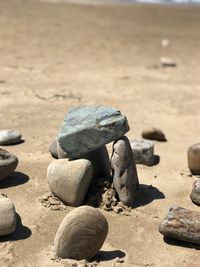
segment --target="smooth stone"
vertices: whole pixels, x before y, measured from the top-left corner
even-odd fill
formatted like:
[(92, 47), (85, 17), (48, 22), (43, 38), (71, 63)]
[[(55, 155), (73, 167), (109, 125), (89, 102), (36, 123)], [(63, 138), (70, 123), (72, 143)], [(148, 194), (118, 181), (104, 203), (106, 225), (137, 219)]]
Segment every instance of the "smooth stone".
[(163, 132), (161, 132), (163, 131), (157, 128), (151, 127), (149, 128), (147, 128), (142, 131), (142, 137), (145, 139), (160, 141), (165, 142), (163, 141), (167, 141), (167, 140)]
[(59, 227), (55, 237), (54, 244), (55, 253), (56, 253), (58, 257), (65, 258), (76, 259), (74, 260), (90, 259), (95, 256), (102, 246), (106, 238), (108, 231), (108, 224), (106, 219), (103, 215), (99, 210), (89, 206), (83, 206), (73, 210), (66, 215)]
[(160, 57), (160, 63), (162, 67), (176, 67), (177, 65), (177, 64), (173, 59), (169, 58), (162, 57), (161, 59)]
[(15, 130), (12, 130), (6, 129), (4, 130), (0, 130), (0, 145), (9, 145), (18, 143), (21, 139), (21, 137), (22, 137), (20, 132)]
[(193, 184), (193, 186), (192, 190), (191, 195), (190, 194), (191, 199), (195, 204), (200, 205), (200, 180), (196, 180)]
[(172, 206), (169, 211), (165, 219), (160, 223), (159, 228), (159, 232), (165, 236), (169, 238), (175, 239), (200, 245), (200, 213), (183, 208), (175, 206)]
[(50, 144), (49, 149), (49, 151), (52, 157), (56, 159), (58, 159), (57, 144), (57, 140), (55, 140)]
[(196, 175), (200, 174), (200, 143), (196, 143), (198, 144), (195, 144), (189, 147), (188, 150), (187, 156), (188, 158), (188, 166), (192, 174)]
[(113, 179), (113, 184), (116, 191), (119, 197), (119, 200), (124, 204), (128, 206), (132, 206), (136, 191), (139, 187), (139, 183), (138, 178), (135, 162), (130, 144), (130, 143), (127, 137), (124, 136), (114, 142), (113, 147), (113, 151), (111, 159), (111, 164)]
[(11, 175), (13, 173), (16, 168), (18, 164), (18, 160), (16, 156), (3, 149), (0, 148), (0, 180), (2, 180), (7, 177)]
[(65, 158), (69, 158), (66, 152), (61, 149), (63, 148), (61, 148), (59, 143), (57, 140), (57, 148), (58, 158), (61, 159)]
[(119, 138), (129, 131), (128, 123), (126, 118), (118, 109), (102, 106), (82, 106), (73, 109), (69, 112), (64, 121), (60, 129), (58, 136), (58, 140), (61, 147), (68, 155), (72, 159), (81, 158), (85, 155)]
[(1, 194), (0, 195), (0, 236), (2, 236), (13, 233), (15, 231), (16, 227), (16, 216), (15, 207), (12, 201), (8, 198)]
[(142, 164), (150, 166), (154, 164), (154, 145), (152, 141), (143, 139), (141, 140), (134, 139), (130, 140), (130, 143), (133, 154), (136, 164)]
[(52, 162), (48, 167), (47, 174), (48, 182), (51, 192), (59, 199), (66, 204), (72, 206), (78, 206), (82, 204), (86, 195), (89, 186), (93, 175), (92, 165), (89, 161), (85, 159), (81, 159), (72, 161), (68, 161), (68, 159), (59, 159)]

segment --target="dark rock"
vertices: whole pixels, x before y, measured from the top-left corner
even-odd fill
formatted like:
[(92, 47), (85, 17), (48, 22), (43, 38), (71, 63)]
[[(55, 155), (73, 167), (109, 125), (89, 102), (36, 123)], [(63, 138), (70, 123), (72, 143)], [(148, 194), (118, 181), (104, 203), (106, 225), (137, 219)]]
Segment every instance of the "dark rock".
[(200, 180), (196, 180), (193, 184), (193, 186), (192, 190), (191, 195), (190, 194), (191, 199), (195, 204), (200, 205)]
[(144, 129), (142, 133), (142, 137), (145, 139), (160, 141), (165, 142), (163, 141), (167, 141), (167, 140), (163, 132), (161, 132), (163, 131), (157, 128), (152, 127)]
[(13, 173), (16, 168), (18, 164), (18, 160), (16, 156), (3, 149), (0, 148), (0, 180), (2, 180), (7, 177), (11, 175)]

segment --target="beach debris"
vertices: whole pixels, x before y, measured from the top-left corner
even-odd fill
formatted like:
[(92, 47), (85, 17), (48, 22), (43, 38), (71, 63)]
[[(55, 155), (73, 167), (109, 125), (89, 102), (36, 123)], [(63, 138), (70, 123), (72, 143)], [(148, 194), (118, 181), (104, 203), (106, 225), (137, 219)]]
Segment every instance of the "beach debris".
[(133, 205), (133, 201), (136, 191), (139, 187), (138, 177), (135, 163), (130, 143), (127, 137), (123, 136), (114, 142), (113, 146), (113, 150), (111, 158), (111, 163), (113, 182), (114, 187), (118, 195), (120, 201), (124, 204), (128, 206), (132, 206)]
[(49, 151), (52, 157), (56, 159), (58, 159), (57, 144), (57, 140), (55, 140), (50, 144), (49, 149)]
[(188, 167), (193, 175), (199, 175), (200, 173), (200, 143), (198, 143), (193, 145), (188, 148), (187, 156), (188, 160)]
[(21, 134), (19, 131), (7, 129), (3, 129), (5, 130), (0, 130), (0, 145), (13, 145), (19, 143), (21, 140), (22, 135)]
[(143, 139), (141, 140), (135, 139), (131, 139), (130, 142), (131, 147), (135, 161), (136, 164), (143, 164), (148, 166), (152, 166), (154, 163), (154, 145), (152, 141)]
[(68, 154), (69, 158), (74, 159), (80, 158), (86, 154), (95, 150), (101, 147), (106, 144), (111, 142), (119, 138), (129, 131), (128, 123), (126, 118), (118, 109), (102, 106), (82, 106), (73, 109), (68, 113), (60, 129), (58, 136), (58, 140), (61, 147), (64, 151)]
[(76, 208), (66, 215), (59, 227), (56, 234), (54, 242), (54, 250), (57, 256), (63, 258), (76, 259), (74, 260), (90, 259), (96, 255), (99, 250), (102, 246), (104, 242), (108, 232), (108, 224), (106, 219), (103, 215), (98, 209), (88, 206), (83, 206)]
[(7, 177), (8, 177), (13, 173), (16, 168), (18, 164), (18, 158), (14, 155), (10, 153), (6, 150), (0, 148), (0, 180), (2, 180)]
[(81, 159), (70, 161), (67, 159), (60, 159), (52, 161), (48, 167), (47, 174), (48, 183), (51, 191), (55, 196), (66, 204), (72, 206), (80, 206), (83, 202), (85, 197), (92, 178), (93, 171), (92, 169), (92, 165), (89, 161), (85, 159)]
[(172, 206), (169, 211), (165, 219), (160, 223), (159, 228), (159, 232), (165, 236), (169, 238), (175, 239), (192, 243), (199, 245), (200, 245), (200, 213), (198, 212), (189, 210), (181, 207), (173, 206)]
[(157, 128), (151, 127), (147, 128), (145, 128), (142, 132), (142, 134), (141, 134), (144, 139), (146, 139), (160, 141), (164, 142), (167, 141), (167, 140), (164, 133), (163, 132), (163, 131)]
[(161, 67), (176, 67), (177, 65), (177, 64), (173, 59), (165, 57), (161, 57), (163, 58), (160, 58), (160, 63)]
[(58, 158), (61, 159), (65, 158), (69, 158), (66, 152), (61, 149), (63, 148), (61, 148), (59, 143), (57, 140), (57, 148)]
[(170, 45), (170, 41), (167, 39), (162, 39), (161, 42), (161, 46), (164, 48), (168, 47)]
[(190, 197), (193, 202), (198, 205), (200, 205), (200, 179), (196, 180), (193, 184), (192, 192), (191, 193)]
[(16, 228), (16, 216), (15, 207), (13, 203), (10, 199), (6, 197), (6, 195), (0, 193), (0, 236), (2, 236), (10, 234), (14, 232)]

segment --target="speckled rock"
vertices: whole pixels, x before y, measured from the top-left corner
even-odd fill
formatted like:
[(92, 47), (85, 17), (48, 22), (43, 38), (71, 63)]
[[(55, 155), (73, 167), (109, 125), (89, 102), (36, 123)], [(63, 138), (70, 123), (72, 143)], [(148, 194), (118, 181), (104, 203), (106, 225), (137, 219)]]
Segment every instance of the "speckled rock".
[(5, 130), (0, 130), (0, 145), (9, 145), (19, 143), (21, 139), (21, 133), (18, 131), (14, 130), (4, 129)]
[(195, 204), (200, 205), (200, 180), (196, 180), (193, 184), (193, 186), (192, 190), (191, 195), (190, 194), (191, 199)]
[(143, 139), (141, 140), (133, 139), (129, 141), (131, 142), (130, 143), (133, 154), (136, 164), (142, 164), (150, 166), (153, 165), (154, 161), (154, 145), (152, 141)]
[(138, 177), (135, 163), (133, 155), (129, 141), (127, 137), (124, 136), (114, 142), (113, 147), (113, 151), (111, 159), (111, 165), (113, 176), (113, 184), (116, 191), (119, 197), (120, 201), (124, 204), (128, 206), (132, 206), (135, 194), (139, 186)]
[(16, 214), (14, 205), (12, 201), (8, 198), (2, 194), (0, 194), (0, 236), (1, 236), (13, 233), (15, 231), (16, 227)]
[(16, 168), (18, 164), (18, 160), (16, 156), (3, 149), (0, 148), (0, 180), (2, 180), (7, 177), (11, 175)]
[(48, 167), (47, 173), (48, 183), (51, 191), (55, 196), (66, 204), (72, 206), (78, 206), (82, 204), (84, 200), (86, 194), (91, 181), (93, 172), (92, 165), (89, 161), (85, 159), (81, 159), (72, 161), (68, 161), (68, 159), (59, 159), (52, 162)]
[(60, 146), (59, 142), (57, 140), (57, 146), (58, 158), (60, 159), (69, 158), (66, 152), (64, 152)]
[(124, 135), (129, 129), (128, 123), (126, 117), (121, 114), (119, 110), (113, 108), (101, 106), (86, 106), (82, 107), (78, 107), (71, 110), (66, 117), (60, 129), (58, 136), (58, 140), (62, 150), (68, 154), (69, 158), (74, 159), (81, 158), (85, 155), (111, 142)]
[(151, 127), (149, 128), (147, 128), (142, 131), (142, 137), (145, 139), (160, 141), (164, 142), (167, 141), (167, 140), (164, 133), (162, 132), (163, 131), (157, 128)]
[(188, 150), (187, 157), (188, 155), (188, 166), (190, 170), (192, 173), (192, 174), (196, 175), (200, 174), (200, 143), (196, 143), (198, 144), (195, 144), (189, 147)]
[(160, 223), (159, 228), (160, 233), (167, 237), (184, 241), (189, 242), (200, 245), (200, 213), (179, 207), (175, 206), (172, 206), (169, 211), (169, 212), (164, 220)]
[(62, 258), (69, 258), (78, 260), (85, 259), (90, 259), (96, 255), (99, 250), (102, 246), (104, 242), (108, 232), (108, 224), (106, 219), (99, 210), (89, 206), (83, 206), (73, 210), (68, 214), (66, 216), (59, 227), (55, 237), (54, 244), (55, 253)]
[(57, 140), (55, 140), (50, 144), (49, 149), (49, 151), (52, 157), (56, 159), (58, 159), (57, 144)]

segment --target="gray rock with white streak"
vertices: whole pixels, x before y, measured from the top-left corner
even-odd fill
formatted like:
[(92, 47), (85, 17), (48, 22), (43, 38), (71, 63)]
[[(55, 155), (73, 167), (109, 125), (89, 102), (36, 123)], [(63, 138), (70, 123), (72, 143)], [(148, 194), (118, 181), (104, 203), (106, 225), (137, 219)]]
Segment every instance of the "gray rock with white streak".
[(20, 142), (21, 138), (21, 133), (19, 131), (7, 129), (3, 129), (5, 130), (0, 130), (0, 145), (10, 145), (15, 144)]
[(136, 139), (132, 139), (131, 141), (130, 139), (130, 143), (132, 150), (133, 154), (136, 164), (142, 164), (150, 166), (153, 165), (154, 161), (154, 145), (152, 141), (143, 139), (141, 140)]

